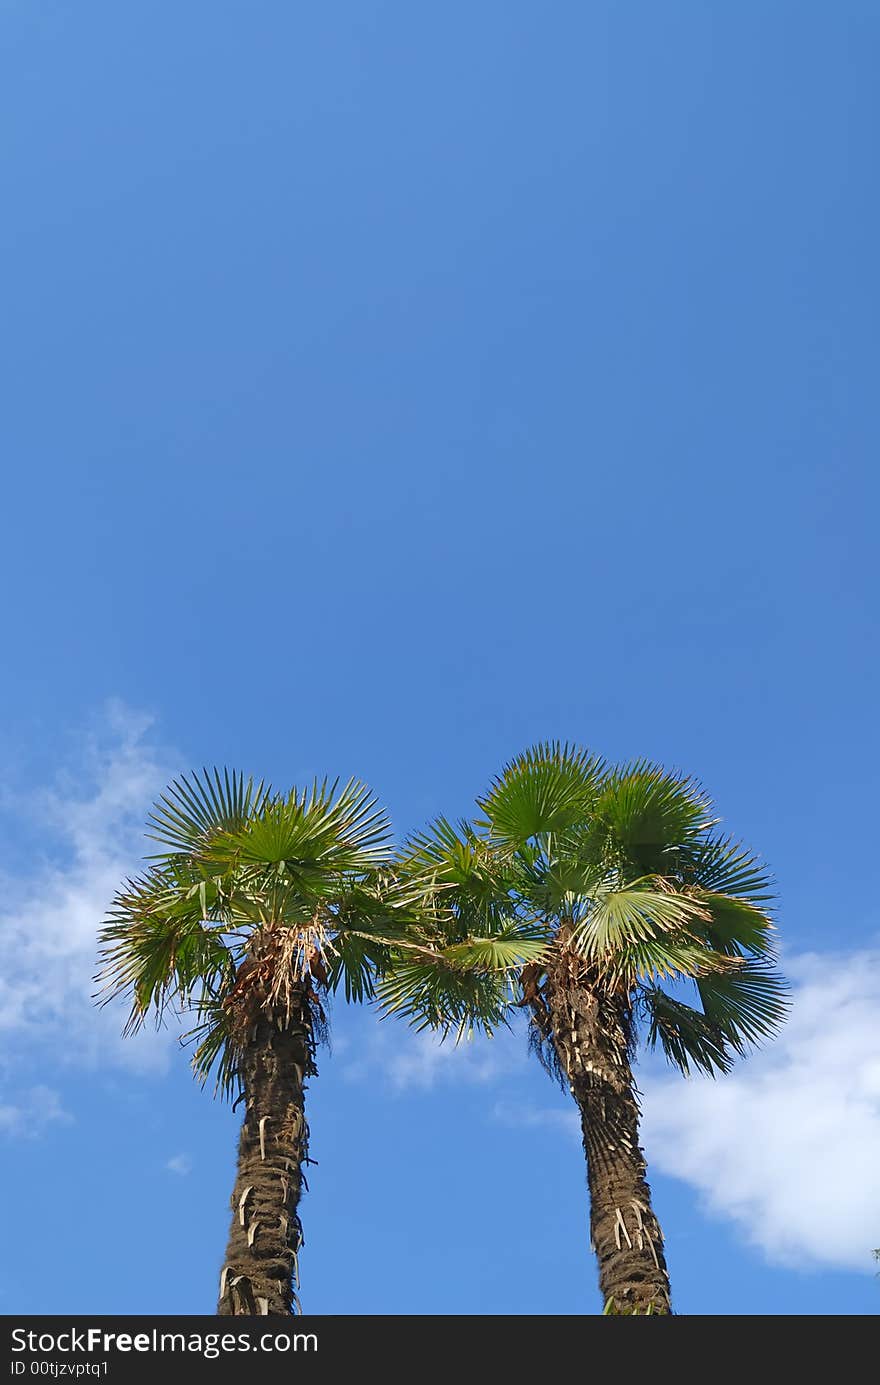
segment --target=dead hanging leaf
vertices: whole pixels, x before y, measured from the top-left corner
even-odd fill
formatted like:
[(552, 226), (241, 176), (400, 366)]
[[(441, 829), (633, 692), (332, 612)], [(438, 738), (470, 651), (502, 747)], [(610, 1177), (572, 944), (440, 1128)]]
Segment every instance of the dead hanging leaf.
[(328, 975), (323, 960), (319, 951), (316, 946), (312, 945), (307, 949), (307, 957), (309, 970), (311, 975), (318, 984), (326, 989), (328, 982)]
[(543, 966), (538, 963), (530, 963), (522, 968), (519, 979), (523, 995), (523, 999), (517, 1003), (519, 1008), (535, 1001), (538, 997), (538, 982), (543, 971)]

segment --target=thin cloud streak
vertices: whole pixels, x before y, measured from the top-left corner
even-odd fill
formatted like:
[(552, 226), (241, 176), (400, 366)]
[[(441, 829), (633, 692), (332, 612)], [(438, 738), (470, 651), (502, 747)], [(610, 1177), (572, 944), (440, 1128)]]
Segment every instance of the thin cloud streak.
[(165, 1166), (166, 1170), (180, 1177), (185, 1177), (192, 1171), (193, 1165), (192, 1159), (185, 1152), (174, 1156), (167, 1161)]
[(144, 1072), (165, 1066), (168, 1037), (145, 1034), (123, 1042), (120, 1033), (123, 1016), (120, 1006), (97, 1009), (93, 1002), (97, 931), (120, 881), (137, 869), (145, 848), (143, 821), (151, 802), (168, 777), (166, 758), (150, 740), (150, 720), (117, 704), (108, 705), (100, 729), (83, 744), (79, 762), (53, 787), (4, 803), (3, 812), (40, 825), (40, 855), (25, 874), (6, 870), (0, 878), (3, 902), (0, 923), (8, 951), (17, 961), (0, 976), (0, 1028), (7, 1048), (26, 1041), (28, 1053), (47, 1051), (55, 1062), (118, 1066)]
[(16, 1138), (35, 1139), (44, 1135), (48, 1127), (58, 1124), (69, 1124), (74, 1118), (64, 1109), (59, 1093), (45, 1085), (36, 1085), (19, 1094), (14, 1102), (0, 1103), (0, 1134)]

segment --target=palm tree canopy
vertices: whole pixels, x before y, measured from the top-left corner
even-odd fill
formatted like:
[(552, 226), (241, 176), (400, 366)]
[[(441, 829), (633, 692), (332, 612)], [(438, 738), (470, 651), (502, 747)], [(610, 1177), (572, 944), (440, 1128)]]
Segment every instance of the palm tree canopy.
[(511, 906), (507, 862), (465, 822), (456, 827), (440, 817), (425, 834), (412, 837), (394, 865), (398, 887), (419, 899), (422, 924), (434, 955), (397, 957), (391, 970), (377, 982), (377, 998), (384, 1011), (405, 1016), (418, 1031), (430, 1029), (444, 1036), (452, 1032), (459, 1039), (477, 1029), (489, 1034), (506, 1023), (519, 969), (543, 956), (546, 946), (545, 930), (538, 921), (523, 915)]
[[(613, 768), (576, 746), (547, 743), (533, 747), (507, 765), (478, 804), (480, 817), (455, 828), (442, 819), (410, 843), (403, 873), (433, 868), (437, 903), (466, 930), (489, 920), (498, 939), (496, 961), (503, 964), (505, 947), (529, 953), (535, 982), (545, 949), (561, 942), (584, 960), (608, 986), (627, 996), (649, 1046), (659, 1045), (671, 1062), (687, 1073), (692, 1066), (711, 1074), (729, 1069), (734, 1057), (773, 1033), (786, 1014), (786, 986), (775, 969), (772, 887), (765, 867), (751, 852), (717, 830), (719, 820), (707, 795), (696, 782), (643, 761)], [(493, 986), (500, 987), (500, 971), (492, 972)]]
[(391, 868), (389, 821), (364, 784), (320, 781), (283, 795), (238, 773), (214, 769), (175, 780), (158, 801), (148, 821), (149, 835), (160, 847), (141, 876), (127, 881), (115, 898), (100, 934), (102, 998), (105, 1002), (121, 994), (130, 997), (129, 1033), (153, 1017), (160, 1025), (167, 1010), (195, 1012), (193, 1067), (201, 1081), (216, 1069), (219, 1089), (229, 1095), (237, 1085), (235, 1015), (229, 1001), (238, 975), (260, 941), (271, 934), (277, 948), (272, 997), (282, 999), (299, 982), (314, 998), (312, 979), (333, 991), (342, 986), (348, 1000), (377, 999), (384, 1010), (402, 1010), (414, 1019), (422, 1013), (424, 996), (432, 995), (438, 1027), (481, 1028), (504, 1019), (494, 972), (531, 955), (508, 950), (500, 961), (487, 941), (449, 927), (448, 912), (426, 907), (423, 882)]

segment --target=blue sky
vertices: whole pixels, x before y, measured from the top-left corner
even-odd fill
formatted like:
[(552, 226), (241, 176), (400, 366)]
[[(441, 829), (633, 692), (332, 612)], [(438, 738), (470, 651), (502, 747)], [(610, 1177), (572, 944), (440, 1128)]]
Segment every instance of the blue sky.
[[(876, 1313), (880, 1298), (869, 1250), (880, 1243), (880, 918), (867, 883), (876, 845), (876, 419), (878, 14), (874, 3), (504, 3), (166, 4), (0, 0), (3, 453), (2, 921), (10, 946), (0, 986), (0, 1139), (14, 1267), (0, 1268), (1, 1311), (211, 1312), (224, 1241), (237, 1121), (196, 1089), (170, 1039), (122, 1047), (114, 1017), (87, 1007), (94, 930), (117, 880), (143, 850), (138, 827), (164, 778), (196, 764), (226, 762), (285, 785), (325, 772), (366, 777), (405, 833), (437, 812), (462, 813), (502, 761), (539, 737), (572, 737), (611, 757), (648, 756), (700, 775), (732, 829), (764, 853), (776, 872), (796, 1011), (780, 1042), (714, 1090), (644, 1067), (646, 1147), (680, 1312)], [(304, 1211), (303, 1304), (312, 1312), (596, 1312), (582, 1164), (566, 1103), (513, 1039), (442, 1055), (337, 1004), (333, 1046), (309, 1095), (316, 1167)]]

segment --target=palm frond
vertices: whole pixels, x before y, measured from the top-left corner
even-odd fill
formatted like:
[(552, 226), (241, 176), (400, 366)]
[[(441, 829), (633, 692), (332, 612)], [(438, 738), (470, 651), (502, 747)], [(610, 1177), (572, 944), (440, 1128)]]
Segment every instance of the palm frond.
[(607, 777), (592, 813), (592, 830), (606, 841), (610, 850), (632, 865), (640, 873), (666, 874), (669, 856), (682, 846), (700, 838), (713, 824), (712, 805), (698, 784), (693, 780), (671, 774), (643, 760), (613, 771)]
[(644, 989), (641, 998), (648, 1020), (646, 1042), (652, 1050), (659, 1043), (669, 1063), (688, 1076), (692, 1066), (709, 1076), (728, 1072), (732, 1066), (732, 1058), (723, 1031), (699, 1011), (671, 997), (658, 986), (650, 985)]
[(215, 1094), (230, 1099), (237, 1095), (240, 1084), (236, 1048), (230, 1028), (228, 1011), (217, 996), (205, 995), (199, 1007), (197, 1024), (182, 1037), (182, 1043), (193, 1046), (191, 1064), (194, 1076), (201, 1086), (205, 1086), (213, 1072), (215, 1076)]
[(505, 974), (480, 968), (462, 969), (439, 956), (428, 960), (411, 960), (409, 956), (397, 958), (391, 970), (376, 983), (377, 1002), (383, 1015), (395, 1015), (406, 1019), (417, 1033), (432, 1030), (445, 1037), (453, 1033), (459, 1040), (475, 1032), (492, 1033), (507, 1022), (506, 1014), (511, 1000)]
[(774, 949), (774, 926), (767, 913), (745, 899), (701, 890), (693, 895), (708, 917), (702, 931), (712, 947), (728, 955), (772, 956)]
[(737, 965), (739, 961), (724, 956), (698, 941), (690, 941), (684, 938), (662, 934), (619, 945), (604, 959), (600, 959), (597, 964), (599, 975), (608, 979), (615, 989), (624, 989), (628, 992), (639, 986), (650, 985), (658, 981), (689, 979), (726, 972)]
[(508, 764), (494, 781), (488, 793), (478, 800), (478, 807), (485, 816), (477, 825), (486, 828), (492, 841), (517, 846), (545, 835), (562, 831), (585, 818), (597, 795), (604, 771), (603, 762), (586, 750), (567, 743), (545, 742), (529, 749)]
[(746, 958), (736, 968), (698, 977), (696, 983), (705, 1017), (723, 1033), (728, 1044), (740, 1055), (751, 1045), (757, 1045), (774, 1034), (786, 1017), (789, 1008), (787, 983), (765, 960)]
[(687, 930), (692, 920), (705, 920), (707, 914), (697, 899), (656, 887), (651, 876), (622, 887), (605, 884), (595, 887), (582, 920), (571, 930), (570, 945), (583, 956), (595, 960), (608, 959), (618, 949), (665, 934), (678, 935)]
[(506, 932), (501, 932), (480, 937), (471, 937), (444, 948), (443, 955), (455, 968), (474, 968), (500, 972), (519, 970), (526, 964), (541, 961), (547, 954), (547, 938), (543, 931), (535, 930), (530, 936), (523, 930), (510, 929)]
[(734, 897), (765, 913), (769, 910), (775, 897), (772, 878), (765, 864), (753, 853), (729, 836), (711, 835), (684, 843), (678, 852), (678, 866), (684, 882), (709, 893)]
[(190, 856), (202, 853), (218, 834), (241, 830), (254, 813), (259, 813), (270, 792), (262, 781), (256, 785), (251, 777), (246, 780), (241, 772), (215, 768), (179, 777), (171, 783), (156, 803), (148, 819), (148, 837), (171, 849), (159, 857), (179, 853)]
[(313, 889), (332, 882), (333, 873), (360, 872), (376, 868), (388, 855), (389, 822), (368, 789), (356, 781), (351, 781), (337, 793), (336, 786), (317, 782), (305, 791), (292, 790), (288, 796), (269, 799), (238, 830), (221, 834), (210, 848), (211, 856), (248, 865), (282, 867), (301, 888)]
[(204, 880), (181, 887), (167, 871), (154, 870), (130, 883), (116, 895), (99, 935), (99, 970), (97, 976), (102, 1004), (122, 995), (131, 996), (132, 1008), (125, 1032), (140, 1029), (152, 1010), (157, 1023), (161, 1023), (167, 1004), (187, 1006), (204, 981), (213, 982), (230, 968), (232, 955), (224, 937), (224, 925), (207, 923), (218, 892), (214, 881)]
[(328, 968), (328, 988), (335, 992), (342, 983), (346, 1001), (358, 1003), (372, 999), (375, 992), (375, 976), (387, 970), (390, 958), (390, 948), (363, 935), (346, 930), (336, 937)]
[(444, 818), (438, 818), (425, 832), (410, 839), (396, 864), (397, 873), (421, 896), (423, 916), (432, 915), (436, 929), (448, 941), (496, 931), (515, 915), (512, 893), (514, 885), (514, 861), (504, 853), (494, 849), (465, 822), (456, 828)]

